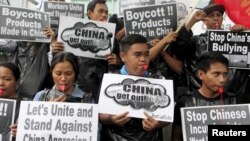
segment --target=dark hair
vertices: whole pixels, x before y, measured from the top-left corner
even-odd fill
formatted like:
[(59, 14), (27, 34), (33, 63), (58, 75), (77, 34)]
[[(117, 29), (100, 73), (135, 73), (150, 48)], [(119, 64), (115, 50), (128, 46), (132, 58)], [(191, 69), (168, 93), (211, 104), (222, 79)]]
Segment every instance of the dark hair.
[(118, 18), (117, 14), (114, 14), (110, 16), (108, 22), (111, 23), (115, 23), (116, 25), (115, 33), (116, 31), (116, 33), (122, 29), (123, 27), (124, 29), (124, 22), (122, 18)]
[(217, 4), (213, 1), (215, 0), (210, 0), (208, 5), (207, 6), (203, 8), (203, 10), (207, 15), (214, 11), (219, 11), (222, 15), (224, 13), (225, 9), (223, 5)]
[(221, 63), (225, 65), (227, 68), (229, 63), (227, 58), (220, 53), (218, 52), (207, 52), (203, 54), (197, 59), (197, 67), (198, 69), (203, 71), (206, 72), (209, 70), (211, 64), (217, 63)]
[(133, 44), (139, 43), (143, 43), (147, 44), (147, 40), (144, 36), (137, 34), (131, 34), (127, 36), (120, 42), (120, 51), (123, 52), (127, 52)]
[(3, 63), (0, 63), (0, 67), (4, 67), (7, 68), (12, 71), (13, 75), (14, 76), (16, 81), (20, 79), (20, 71), (18, 67), (18, 66), (11, 62), (7, 62)]
[[(88, 3), (87, 7), (87, 11), (88, 11), (89, 11), (89, 10), (93, 12), (97, 3), (98, 5), (99, 3), (102, 4), (106, 4), (106, 0), (92, 0), (92, 1)], [(88, 12), (87, 12), (88, 19), (89, 18), (90, 20), (90, 18), (88, 14)]]
[(51, 69), (50, 67), (51, 73), (54, 68), (56, 64), (66, 61), (70, 62), (72, 64), (75, 74), (75, 79), (77, 78), (79, 71), (79, 66), (77, 58), (73, 53), (67, 52), (62, 52), (58, 53), (54, 56), (52, 61), (51, 64)]

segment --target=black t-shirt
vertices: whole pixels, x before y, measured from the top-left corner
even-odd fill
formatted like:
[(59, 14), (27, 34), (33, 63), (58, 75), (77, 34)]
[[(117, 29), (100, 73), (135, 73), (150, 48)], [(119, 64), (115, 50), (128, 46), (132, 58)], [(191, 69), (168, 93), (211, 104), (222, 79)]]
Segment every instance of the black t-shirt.
[(224, 92), (222, 95), (222, 101), (219, 95), (217, 97), (211, 98), (207, 98), (202, 95), (198, 90), (196, 90), (191, 93), (184, 95), (178, 100), (175, 106), (174, 115), (174, 124), (180, 126), (181, 126), (181, 115), (180, 108), (185, 107), (189, 107), (204, 106), (221, 105), (221, 104), (225, 105), (234, 104), (240, 103), (239, 99), (234, 95), (230, 95)]

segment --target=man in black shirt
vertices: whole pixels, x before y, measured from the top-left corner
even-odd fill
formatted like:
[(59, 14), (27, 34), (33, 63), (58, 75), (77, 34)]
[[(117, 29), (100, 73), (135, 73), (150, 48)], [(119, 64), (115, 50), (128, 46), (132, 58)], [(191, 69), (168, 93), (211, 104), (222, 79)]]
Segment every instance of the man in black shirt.
[(223, 89), (223, 88), (228, 79), (227, 75), (228, 71), (228, 59), (221, 54), (216, 52), (207, 52), (200, 56), (197, 60), (197, 75), (201, 81), (201, 86), (199, 89), (194, 91), (189, 94), (183, 95), (177, 102), (175, 107), (174, 116), (175, 114), (174, 119), (172, 133), (172, 141), (181, 141), (182, 139), (182, 134), (181, 119), (180, 108), (185, 107), (205, 106), (209, 105), (232, 104), (234, 104), (239, 103), (238, 99), (234, 96), (228, 94), (228, 93), (224, 92), (220, 92), (220, 89), (224, 90)]

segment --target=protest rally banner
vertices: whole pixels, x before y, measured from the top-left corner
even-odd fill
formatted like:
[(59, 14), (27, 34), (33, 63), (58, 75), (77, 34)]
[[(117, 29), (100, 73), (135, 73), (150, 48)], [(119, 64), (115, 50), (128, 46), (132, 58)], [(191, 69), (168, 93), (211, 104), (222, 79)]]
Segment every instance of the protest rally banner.
[(87, 58), (105, 59), (105, 55), (110, 54), (113, 48), (113, 44), (115, 36), (115, 24), (111, 23), (96, 21), (70, 17), (62, 16), (60, 16), (60, 23), (64, 23), (63, 24), (59, 24), (58, 37), (58, 41), (63, 41), (64, 43), (64, 51), (69, 52), (71, 52), (78, 56), (89, 57)]
[(45, 1), (44, 4), (44, 11), (50, 15), (50, 19), (51, 27), (54, 28), (58, 28), (59, 21), (59, 17), (62, 16), (67, 16), (79, 18), (84, 18), (84, 4), (71, 3), (61, 2), (51, 2)]
[(150, 5), (154, 5), (156, 4), (156, 0), (119, 0), (118, 3), (119, 10), (118, 15), (119, 17), (123, 17), (124, 8), (125, 9), (138, 7)]
[(124, 10), (124, 20), (126, 32), (127, 35), (132, 34), (138, 34), (142, 35), (148, 39), (148, 41), (155, 39), (159, 39), (166, 35), (168, 32), (175, 31), (177, 27), (177, 20), (176, 3), (171, 3), (173, 4), (168, 4), (151, 6), (128, 9)]
[(242, 32), (238, 33), (222, 30), (209, 30), (208, 33), (208, 51), (210, 51), (221, 52), (224, 56), (228, 58), (229, 62), (229, 67), (236, 68), (249, 69), (250, 67), (250, 32)]
[(99, 113), (102, 113), (116, 115), (123, 113), (127, 111), (129, 112), (128, 116), (132, 117), (141, 118), (145, 118), (144, 112), (147, 112), (151, 116), (157, 120), (162, 121), (172, 122), (173, 120), (174, 99), (173, 98), (173, 81), (171, 80), (156, 79), (150, 78), (131, 76), (127, 75), (113, 74), (104, 74), (100, 93), (99, 104)]
[(196, 1), (194, 0), (185, 0), (187, 1), (179, 0), (121, 0), (123, 1), (118, 1), (118, 15), (119, 17), (123, 17), (124, 15), (123, 11), (126, 9), (130, 9), (133, 8), (146, 6), (153, 5), (163, 4), (177, 2), (177, 7), (178, 11), (177, 13), (178, 17), (178, 21), (185, 18), (186, 14), (187, 15), (191, 8), (189, 7)]
[(249, 105), (245, 104), (239, 104), (237, 105), (225, 105), (211, 106), (193, 107), (189, 107), (181, 108), (182, 129), (183, 133), (183, 140), (186, 141), (197, 141), (195, 140), (204, 141), (208, 141), (208, 135), (207, 137), (208, 129), (208, 125), (249, 125), (250, 123), (250, 116)]
[(33, 140), (34, 141), (51, 141), (68, 140), (73, 141), (71, 140), (80, 141), (78, 140), (85, 141), (97, 141), (98, 125), (98, 106), (95, 104), (76, 103), (58, 102), (52, 102), (30, 101), (22, 101), (21, 103), (20, 112), (18, 122), (17, 135), (16, 140), (19, 141)]
[(4, 99), (0, 98), (0, 141), (11, 141), (12, 136), (11, 136), (10, 132), (10, 128), (8, 127), (14, 123), (15, 113), (16, 104), (16, 100)]
[(3, 39), (7, 39), (23, 41), (42, 42), (50, 42), (50, 39), (45, 36), (43, 30), (45, 27), (49, 27), (50, 26), (49, 19), (49, 14), (42, 12), (27, 9), (21, 8), (12, 7), (0, 5), (0, 19), (1, 17), (0, 24), (0, 38)]

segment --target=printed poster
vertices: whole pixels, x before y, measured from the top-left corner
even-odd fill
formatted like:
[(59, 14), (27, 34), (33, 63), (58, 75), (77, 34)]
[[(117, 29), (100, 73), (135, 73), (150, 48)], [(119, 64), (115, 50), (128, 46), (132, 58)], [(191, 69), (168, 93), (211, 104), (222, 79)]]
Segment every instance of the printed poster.
[(12, 138), (9, 126), (12, 126), (10, 125), (14, 124), (15, 112), (16, 104), (16, 100), (4, 99), (0, 98), (0, 141), (11, 141), (11, 137)]
[(99, 59), (105, 59), (106, 55), (111, 53), (112, 52), (115, 35), (115, 24), (104, 22), (89, 20), (77, 18), (62, 16), (60, 18), (60, 23), (64, 23), (63, 24), (59, 24), (58, 39), (58, 41), (60, 41), (64, 42), (64, 51), (74, 53), (75, 55), (85, 57)]
[(34, 140), (34, 139), (42, 141), (64, 141), (62, 140), (68, 141), (77, 140), (86, 141), (97, 141), (98, 125), (98, 106), (95, 104), (76, 103), (58, 102), (52, 102), (30, 101), (22, 101), (21, 103), (20, 112), (18, 122), (18, 129), (16, 140), (19, 141)]
[(61, 2), (49, 1), (45, 1), (44, 4), (44, 11), (50, 15), (50, 19), (51, 27), (54, 28), (58, 28), (59, 22), (59, 17), (62, 16), (66, 16), (80, 18), (84, 18), (84, 4), (71, 3)]
[(208, 33), (208, 51), (221, 52), (229, 61), (229, 67), (233, 68), (244, 69), (249, 69), (250, 67), (250, 32), (241, 32), (237, 33), (229, 31), (221, 30), (209, 30)]
[(250, 123), (249, 104), (239, 104), (237, 105), (225, 105), (211, 106), (193, 107), (189, 107), (181, 108), (182, 129), (183, 135), (183, 140), (186, 141), (193, 141), (195, 140), (208, 141), (208, 125), (249, 125)]
[(113, 74), (104, 74), (100, 93), (99, 104), (99, 113), (102, 113), (116, 115), (121, 114), (127, 111), (129, 112), (128, 116), (132, 117), (141, 118), (145, 118), (144, 112), (147, 112), (151, 116), (157, 120), (161, 121), (172, 122), (173, 120), (174, 99), (173, 98), (173, 81), (171, 80), (156, 79), (150, 78), (131, 76), (127, 75)]
[(124, 20), (126, 32), (127, 35), (132, 34), (139, 34), (145, 37), (150, 41), (154, 39), (160, 39), (164, 37), (168, 33), (172, 31), (175, 31), (177, 27), (177, 18), (176, 3), (171, 3), (173, 4), (156, 5), (152, 6), (141, 7), (130, 9), (128, 9), (124, 10)]
[(0, 37), (1, 39), (5, 39), (23, 41), (41, 42), (45, 42), (49, 43), (50, 39), (45, 36), (43, 31), (46, 27), (50, 27), (50, 19), (49, 14), (43, 12), (22, 8), (12, 7), (4, 5), (0, 5), (0, 19), (1, 17), (0, 24)]

